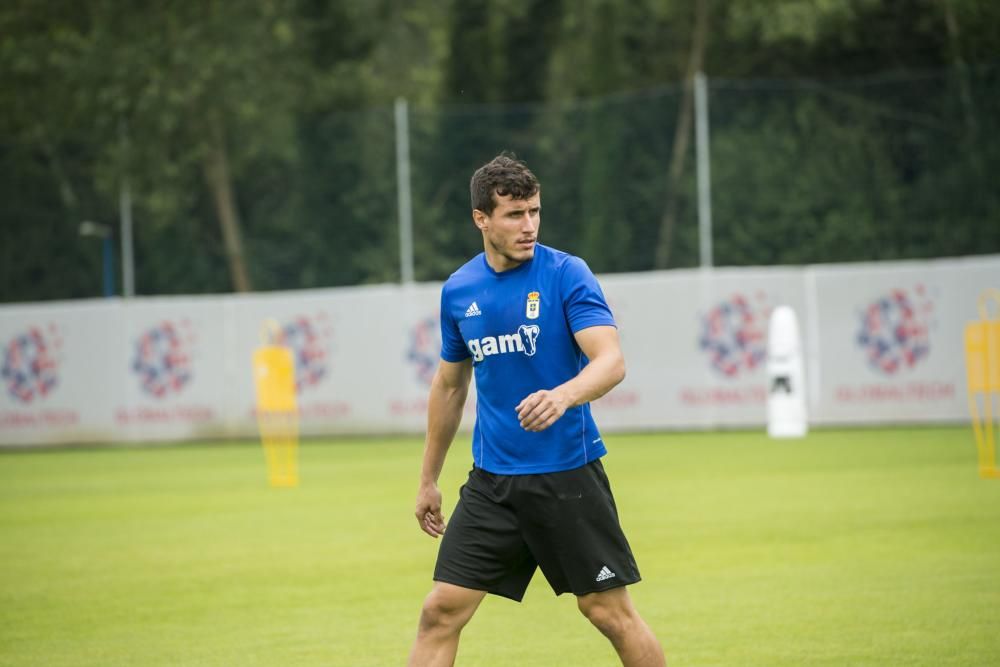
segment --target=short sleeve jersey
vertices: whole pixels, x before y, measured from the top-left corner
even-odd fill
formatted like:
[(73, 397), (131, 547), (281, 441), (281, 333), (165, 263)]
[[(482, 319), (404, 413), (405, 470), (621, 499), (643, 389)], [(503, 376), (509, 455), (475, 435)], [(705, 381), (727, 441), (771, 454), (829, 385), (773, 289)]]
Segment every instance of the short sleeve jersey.
[(551, 426), (540, 432), (528, 432), (520, 426), (515, 407), (529, 394), (542, 389), (551, 389), (576, 376), (588, 361), (576, 342), (573, 334), (590, 326), (616, 325), (598, 282), (583, 259), (538, 244), (532, 259), (504, 273), (493, 271), (482, 252), (451, 275), (442, 288), (441, 305), (442, 359), (453, 363), (472, 357), (477, 391), (477, 406), (472, 448), (474, 466), (495, 474), (532, 474), (575, 469), (607, 453), (587, 403), (570, 409)]

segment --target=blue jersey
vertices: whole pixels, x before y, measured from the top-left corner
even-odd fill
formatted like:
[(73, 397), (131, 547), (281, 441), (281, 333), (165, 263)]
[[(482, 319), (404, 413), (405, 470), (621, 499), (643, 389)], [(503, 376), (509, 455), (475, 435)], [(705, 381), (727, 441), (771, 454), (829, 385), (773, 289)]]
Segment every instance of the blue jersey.
[(451, 362), (473, 359), (478, 399), (472, 449), (474, 466), (496, 474), (528, 474), (561, 471), (579, 467), (607, 453), (587, 404), (568, 409), (560, 419), (542, 432), (530, 432), (521, 428), (515, 407), (529, 394), (542, 389), (551, 389), (576, 376), (588, 361), (572, 335), (585, 327), (616, 324), (597, 281), (583, 259), (537, 244), (532, 259), (510, 270), (498, 273), (491, 268), (482, 252), (451, 275), (442, 288), (441, 305), (442, 359)]

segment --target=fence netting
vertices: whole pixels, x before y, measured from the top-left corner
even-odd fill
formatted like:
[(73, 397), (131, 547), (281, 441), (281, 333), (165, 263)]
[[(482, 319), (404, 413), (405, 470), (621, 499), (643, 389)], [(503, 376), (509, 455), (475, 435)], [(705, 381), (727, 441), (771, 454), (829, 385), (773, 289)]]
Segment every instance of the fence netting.
[[(994, 175), (1000, 171), (1000, 65), (838, 80), (708, 80), (714, 265), (794, 264), (915, 258), (1000, 252), (1000, 192)], [(626, 272), (699, 265), (695, 142), (692, 135), (681, 155), (675, 155), (675, 139), (685, 93), (679, 85), (586, 100), (504, 106), (410, 107), (408, 118), (416, 279), (440, 280), (482, 247), (471, 221), (468, 184), (474, 169), (504, 149), (526, 160), (542, 182), (542, 242), (585, 257), (595, 272)], [(254, 288), (264, 290), (390, 282), (400, 279), (394, 109), (384, 107), (361, 111), (297, 116), (287, 150), (280, 156), (233, 150), (232, 181), (242, 227), (246, 264)], [(19, 241), (3, 244), (3, 302), (100, 295), (100, 246), (76, 233), (81, 218), (117, 222), (119, 182), (98, 164), (104, 152), (82, 133), (55, 141), (21, 139), (0, 144), (5, 236)], [(174, 156), (143, 154), (145, 178), (133, 179), (137, 293), (144, 294), (221, 292), (232, 288), (214, 203), (199, 169)], [(253, 127), (226, 136), (231, 150), (253, 142)], [(671, 163), (681, 166), (674, 179), (669, 175)]]

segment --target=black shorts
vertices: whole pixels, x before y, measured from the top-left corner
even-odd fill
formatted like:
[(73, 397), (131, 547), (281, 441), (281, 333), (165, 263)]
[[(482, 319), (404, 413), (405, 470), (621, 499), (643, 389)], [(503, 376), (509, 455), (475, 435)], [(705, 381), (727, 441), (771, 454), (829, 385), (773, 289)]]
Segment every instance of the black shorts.
[(577, 469), (552, 473), (520, 475), (496, 475), (474, 467), (460, 491), (460, 498), (447, 526), (439, 551), (433, 580), (491, 593), (520, 601), (538, 566), (557, 595), (568, 591), (578, 595), (611, 589), (640, 581), (637, 565), (621, 528), (608, 479), (599, 459)]

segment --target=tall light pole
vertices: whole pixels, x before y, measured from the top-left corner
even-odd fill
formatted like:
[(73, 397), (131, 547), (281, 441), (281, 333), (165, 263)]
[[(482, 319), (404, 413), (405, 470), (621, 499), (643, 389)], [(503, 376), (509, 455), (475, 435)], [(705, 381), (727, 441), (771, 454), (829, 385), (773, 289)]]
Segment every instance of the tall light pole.
[(102, 239), (103, 259), (103, 291), (106, 298), (114, 296), (115, 289), (114, 284), (114, 260), (111, 229), (109, 226), (91, 221), (82, 221), (79, 226), (79, 235), (85, 237), (96, 237)]

